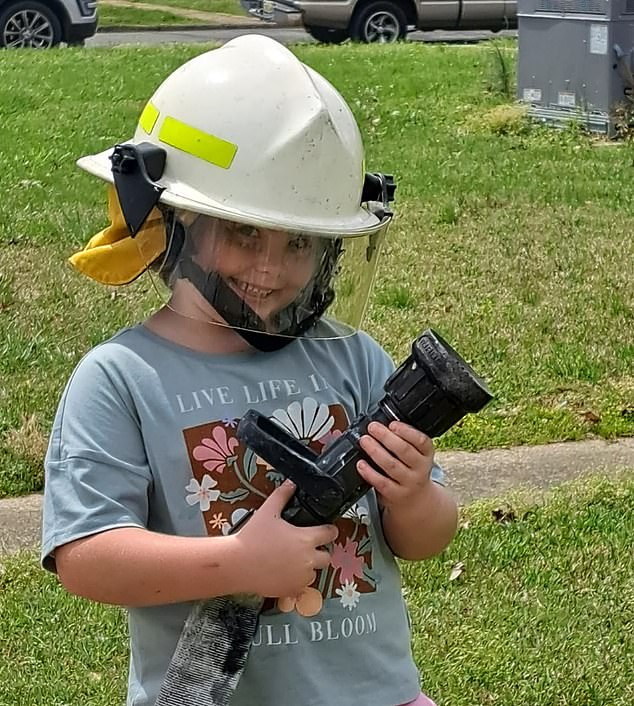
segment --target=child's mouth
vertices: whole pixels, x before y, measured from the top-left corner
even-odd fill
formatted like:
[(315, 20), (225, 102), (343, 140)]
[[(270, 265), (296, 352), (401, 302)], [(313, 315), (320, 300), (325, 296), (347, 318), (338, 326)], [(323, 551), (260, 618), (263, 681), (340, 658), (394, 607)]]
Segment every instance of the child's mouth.
[(243, 294), (245, 294), (249, 297), (259, 299), (265, 299), (274, 291), (271, 289), (267, 289), (255, 286), (249, 283), (231, 279), (231, 283)]

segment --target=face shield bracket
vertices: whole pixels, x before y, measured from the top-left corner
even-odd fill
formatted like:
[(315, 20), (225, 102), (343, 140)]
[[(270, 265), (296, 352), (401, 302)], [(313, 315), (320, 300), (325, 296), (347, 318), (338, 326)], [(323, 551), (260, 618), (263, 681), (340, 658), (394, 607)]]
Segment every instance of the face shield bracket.
[(362, 191), (361, 202), (378, 202), (380, 206), (372, 210), (378, 218), (382, 220), (386, 218), (392, 219), (393, 213), (389, 205), (394, 199), (396, 185), (392, 175), (388, 175), (381, 173), (372, 173), (366, 172)]
[(122, 212), (128, 228), (132, 237), (136, 235), (159, 200), (164, 188), (155, 183), (161, 178), (164, 170), (167, 151), (150, 143), (139, 144), (117, 144), (110, 157), (114, 182)]

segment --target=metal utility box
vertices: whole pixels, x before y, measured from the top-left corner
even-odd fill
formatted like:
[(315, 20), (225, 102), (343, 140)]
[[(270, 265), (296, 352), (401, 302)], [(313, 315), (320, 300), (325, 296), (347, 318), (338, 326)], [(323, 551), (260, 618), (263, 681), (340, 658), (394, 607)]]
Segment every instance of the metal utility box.
[(520, 101), (530, 104), (530, 114), (547, 122), (563, 125), (572, 120), (578, 121), (594, 132), (613, 134), (614, 110), (617, 104), (629, 101), (629, 95), (634, 99), (632, 72), (632, 50), (634, 46), (634, 0), (519, 0), (518, 9), (519, 47), (518, 60), (518, 96)]

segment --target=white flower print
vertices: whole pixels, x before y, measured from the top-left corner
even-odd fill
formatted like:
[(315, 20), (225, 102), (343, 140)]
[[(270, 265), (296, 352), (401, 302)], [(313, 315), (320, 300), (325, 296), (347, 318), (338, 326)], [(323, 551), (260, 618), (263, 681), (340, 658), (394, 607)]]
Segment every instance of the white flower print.
[(356, 503), (350, 507), (341, 517), (354, 520), (360, 524), (366, 525), (366, 526), (370, 524), (369, 512), (367, 507), (359, 503)]
[(223, 535), (228, 535), (232, 528), (249, 512), (243, 508), (239, 508), (231, 514), (230, 521), (225, 522), (222, 526), (221, 530)]
[(212, 490), (217, 485), (217, 481), (207, 474), (202, 477), (202, 483), (199, 483), (194, 477), (186, 487), (186, 491), (191, 494), (186, 496), (186, 502), (191, 506), (196, 504), (200, 504), (200, 510), (204, 512), (208, 511), (212, 502), (216, 501), (220, 495), (220, 490)]
[(336, 589), (335, 593), (340, 596), (341, 605), (351, 611), (357, 607), (361, 595), (357, 590), (357, 584), (347, 580), (341, 587)]
[(330, 431), (335, 422), (326, 404), (319, 404), (314, 398), (308, 397), (301, 402), (295, 401), (288, 406), (287, 410), (279, 409), (273, 412), (273, 420), (278, 422), (282, 427), (297, 439), (308, 442), (314, 440), (320, 439)]

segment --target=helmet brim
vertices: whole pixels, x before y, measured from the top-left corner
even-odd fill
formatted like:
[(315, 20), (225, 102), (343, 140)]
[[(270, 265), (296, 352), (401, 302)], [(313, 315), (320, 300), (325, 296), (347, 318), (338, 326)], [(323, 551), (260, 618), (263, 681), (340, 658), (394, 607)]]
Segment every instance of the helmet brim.
[[(159, 200), (169, 206), (223, 219), (252, 225), (257, 227), (294, 232), (301, 232), (330, 237), (352, 237), (366, 235), (377, 232), (386, 227), (389, 219), (379, 219), (374, 213), (360, 205), (358, 211), (351, 217), (344, 219), (323, 218), (318, 221), (298, 218), (289, 218), (287, 214), (278, 213), (274, 211), (257, 213), (232, 208), (207, 196), (183, 183), (164, 178), (156, 183), (165, 188)], [(89, 173), (109, 183), (114, 183), (110, 158), (114, 148), (110, 148), (100, 153), (85, 156), (76, 161), (79, 167)]]

